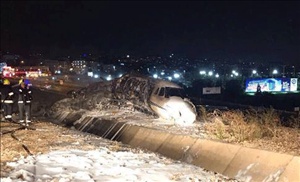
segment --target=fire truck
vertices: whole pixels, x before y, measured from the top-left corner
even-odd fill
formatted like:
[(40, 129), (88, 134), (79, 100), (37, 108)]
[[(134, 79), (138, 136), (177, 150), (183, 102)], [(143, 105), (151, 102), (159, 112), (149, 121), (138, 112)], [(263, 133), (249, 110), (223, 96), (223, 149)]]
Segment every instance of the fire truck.
[(2, 70), (2, 76), (5, 77), (9, 78), (10, 77), (34, 77), (47, 76), (51, 76), (51, 72), (50, 72), (48, 67), (43, 66), (39, 66), (23, 67), (15, 67), (13, 68), (9, 66), (4, 66)]
[(4, 78), (8, 78), (13, 77), (15, 76), (15, 72), (14, 68), (13, 68), (9, 66), (6, 66), (2, 68), (2, 75)]

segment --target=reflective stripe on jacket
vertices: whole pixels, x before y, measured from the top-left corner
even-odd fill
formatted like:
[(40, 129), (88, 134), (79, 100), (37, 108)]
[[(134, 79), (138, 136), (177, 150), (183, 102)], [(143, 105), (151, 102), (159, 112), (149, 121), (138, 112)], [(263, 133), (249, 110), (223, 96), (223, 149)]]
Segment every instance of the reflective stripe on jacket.
[(4, 103), (13, 103), (13, 100), (4, 100), (3, 104)]

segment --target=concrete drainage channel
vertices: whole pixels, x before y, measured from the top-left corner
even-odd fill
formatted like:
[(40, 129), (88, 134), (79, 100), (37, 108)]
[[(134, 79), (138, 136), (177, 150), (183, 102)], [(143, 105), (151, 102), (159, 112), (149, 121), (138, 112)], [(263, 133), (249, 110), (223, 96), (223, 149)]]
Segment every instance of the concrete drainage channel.
[(247, 148), (241, 146), (212, 141), (203, 139), (199, 139), (188, 136), (168, 133), (155, 129), (132, 125), (120, 122), (109, 121), (91, 117), (83, 117), (77, 113), (59, 113), (52, 117), (56, 124), (62, 124), (68, 126), (74, 126), (78, 130), (98, 135), (104, 138), (121, 142), (125, 144), (129, 144), (133, 147), (138, 147), (159, 153), (174, 160), (178, 160), (201, 167), (208, 170), (220, 173), (231, 178), (241, 179), (247, 181), (288, 181), (293, 182), (300, 181), (300, 156), (296, 156), (271, 152), (262, 150)]

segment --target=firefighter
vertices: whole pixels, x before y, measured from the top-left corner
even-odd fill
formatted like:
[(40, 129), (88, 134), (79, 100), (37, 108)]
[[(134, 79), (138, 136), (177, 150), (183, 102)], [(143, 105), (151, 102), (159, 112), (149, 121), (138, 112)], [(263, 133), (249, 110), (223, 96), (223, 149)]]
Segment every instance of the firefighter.
[(3, 105), (2, 102), (2, 83), (0, 86), (0, 121), (4, 121)]
[(4, 79), (3, 84), (3, 86), (1, 88), (1, 101), (4, 113), (4, 119), (8, 121), (12, 121), (12, 113), (13, 105), (14, 93), (12, 89), (12, 85), (11, 87), (10, 82), (8, 79)]
[(29, 86), (29, 84), (30, 84), (28, 80), (22, 80), (24, 81), (20, 82), (20, 85), (18, 89), (19, 96), (18, 99), (19, 119), (20, 124), (21, 123), (24, 123), (24, 120), (26, 120), (26, 124), (30, 123), (31, 121), (31, 107), (32, 95), (31, 90)]

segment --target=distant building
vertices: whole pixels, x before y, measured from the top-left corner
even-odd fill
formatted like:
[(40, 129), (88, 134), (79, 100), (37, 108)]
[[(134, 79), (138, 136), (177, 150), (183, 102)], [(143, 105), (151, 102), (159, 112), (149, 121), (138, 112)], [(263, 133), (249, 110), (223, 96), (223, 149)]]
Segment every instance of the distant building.
[(102, 65), (101, 63), (94, 61), (89, 61), (88, 60), (87, 65), (88, 72), (92, 72), (93, 74), (95, 73), (100, 74)]
[(52, 74), (69, 74), (72, 67), (71, 63), (68, 61), (51, 60), (44, 60), (43, 63), (44, 66), (48, 66)]
[(50, 73), (56, 73), (54, 72), (58, 69), (56, 68), (59, 67), (59, 61), (57, 60), (50, 60), (48, 59), (47, 61), (47, 59), (43, 61), (43, 65), (48, 66), (50, 71), (52, 72)]
[(77, 74), (86, 74), (88, 70), (87, 67), (87, 62), (84, 60), (73, 60), (75, 61), (71, 61), (73, 62), (71, 63), (73, 71)]

